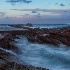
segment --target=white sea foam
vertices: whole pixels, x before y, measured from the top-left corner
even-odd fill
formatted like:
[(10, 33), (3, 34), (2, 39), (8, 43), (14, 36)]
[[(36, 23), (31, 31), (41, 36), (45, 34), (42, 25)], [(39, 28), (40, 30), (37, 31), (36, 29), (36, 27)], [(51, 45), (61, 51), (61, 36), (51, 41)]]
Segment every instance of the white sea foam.
[(7, 49), (1, 48), (0, 49), (1, 50), (2, 50), (11, 54), (15, 55), (17, 54), (12, 51)]

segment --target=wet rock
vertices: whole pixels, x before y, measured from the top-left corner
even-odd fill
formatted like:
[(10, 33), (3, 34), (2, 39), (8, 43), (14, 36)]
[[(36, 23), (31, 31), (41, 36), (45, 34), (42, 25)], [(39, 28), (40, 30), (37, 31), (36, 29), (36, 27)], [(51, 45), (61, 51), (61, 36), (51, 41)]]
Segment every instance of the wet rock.
[(11, 43), (12, 41), (13, 36), (12, 38), (12, 36), (8, 34), (8, 36), (7, 34), (4, 38), (0, 39), (0, 47), (3, 48), (14, 51), (14, 52), (18, 53), (19, 51), (17, 47)]
[(50, 70), (48, 69), (39, 67), (35, 67), (30, 65), (26, 65), (18, 64), (14, 62), (7, 62), (5, 63), (0, 66), (0, 70)]
[[(29, 28), (26, 30), (19, 30), (5, 31), (0, 31), (1, 34), (2, 32), (5, 33), (9, 33), (13, 36), (19, 35), (23, 35), (26, 36), (29, 41), (34, 42), (41, 43), (52, 44), (57, 46), (62, 43), (63, 44), (70, 46), (70, 28), (63, 28), (57, 29), (59, 28), (54, 29), (40, 28), (42, 29), (38, 28), (31, 29), (33, 28)], [(44, 36), (45, 35), (47, 36)]]
[(0, 49), (0, 59), (5, 61), (9, 59), (9, 58), (13, 55), (5, 51)]
[(32, 27), (32, 24), (31, 23), (28, 23), (24, 25), (27, 26)]

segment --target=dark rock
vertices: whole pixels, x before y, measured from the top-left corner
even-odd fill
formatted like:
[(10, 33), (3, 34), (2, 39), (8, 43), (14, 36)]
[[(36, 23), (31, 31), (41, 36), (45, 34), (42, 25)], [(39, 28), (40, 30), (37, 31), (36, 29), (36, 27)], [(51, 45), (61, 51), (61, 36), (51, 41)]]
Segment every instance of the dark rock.
[(26, 65), (18, 64), (14, 62), (7, 62), (5, 63), (0, 66), (0, 70), (50, 70), (48, 69), (39, 67), (35, 67), (30, 65)]
[(12, 38), (14, 38), (9, 34), (4, 37), (5, 38), (0, 39), (0, 47), (3, 48), (14, 51), (14, 52), (18, 53), (19, 51), (17, 47), (10, 42), (12, 42)]
[(1, 59), (5, 61), (11, 57), (9, 56), (13, 55), (5, 51), (0, 49), (0, 59)]
[[(37, 28), (31, 29), (33, 28), (29, 28), (26, 30), (19, 30), (5, 31), (0, 31), (0, 33), (9, 33), (13, 36), (19, 35), (23, 35), (26, 36), (29, 41), (34, 42), (41, 43), (52, 44), (57, 46), (62, 43), (63, 44), (70, 46), (70, 28), (66, 27), (68, 28), (63, 28), (57, 29), (59, 28), (54, 29), (50, 29), (44, 28), (41, 29)], [(46, 36), (43, 35), (46, 34)], [(48, 35), (47, 36), (47, 34), (48, 34)]]
[(32, 27), (32, 24), (31, 23), (28, 23), (24, 25), (27, 26)]

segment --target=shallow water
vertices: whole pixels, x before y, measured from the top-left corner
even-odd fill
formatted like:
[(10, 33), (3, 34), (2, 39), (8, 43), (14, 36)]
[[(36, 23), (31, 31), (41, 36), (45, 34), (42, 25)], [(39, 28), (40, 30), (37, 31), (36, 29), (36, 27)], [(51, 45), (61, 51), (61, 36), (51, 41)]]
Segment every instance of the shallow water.
[(29, 65), (38, 66), (36, 67), (40, 66), (38, 67), (43, 67), (47, 68), (51, 70), (70, 70), (70, 48), (66, 47), (64, 46), (66, 45), (60, 45), (58, 49), (57, 47), (51, 45), (41, 44), (34, 43), (28, 42), (27, 38), (23, 36), (19, 36), (19, 39), (15, 39), (15, 41), (19, 42), (14, 44), (16, 45), (16, 46), (20, 48), (21, 52), (22, 53), (18, 55), (20, 58), (20, 60), (25, 62), (29, 64)]

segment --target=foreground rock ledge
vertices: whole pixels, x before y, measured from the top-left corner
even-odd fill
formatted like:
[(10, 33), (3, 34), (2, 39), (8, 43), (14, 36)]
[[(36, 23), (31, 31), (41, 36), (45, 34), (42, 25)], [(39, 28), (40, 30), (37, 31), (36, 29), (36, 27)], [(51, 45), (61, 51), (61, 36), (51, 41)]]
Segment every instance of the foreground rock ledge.
[(14, 62), (6, 62), (2, 64), (1, 63), (0, 70), (50, 70), (48, 69), (39, 67), (35, 67), (30, 65), (24, 65), (18, 64)]

